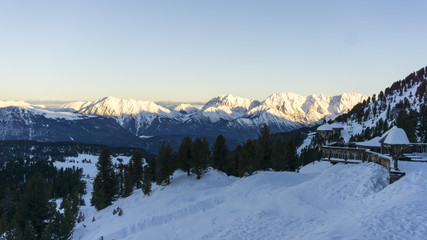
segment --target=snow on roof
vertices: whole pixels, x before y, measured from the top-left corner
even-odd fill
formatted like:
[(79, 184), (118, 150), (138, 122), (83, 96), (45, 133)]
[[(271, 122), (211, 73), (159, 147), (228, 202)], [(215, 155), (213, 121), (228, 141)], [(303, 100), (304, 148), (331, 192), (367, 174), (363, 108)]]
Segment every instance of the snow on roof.
[(318, 131), (331, 131), (333, 130), (331, 126), (332, 125), (330, 125), (326, 123), (327, 124), (324, 124), (318, 127), (317, 130)]
[(337, 123), (335, 122), (330, 125), (333, 129), (339, 128), (343, 128), (343, 125), (341, 123)]
[(406, 134), (404, 130), (400, 128), (396, 128), (388, 134), (384, 141), (384, 144), (397, 145), (405, 145), (410, 143)]
[(390, 132), (394, 131), (394, 130), (398, 127), (394, 126), (386, 132), (380, 137), (383, 142), (384, 140)]
[(357, 146), (372, 147), (381, 147), (381, 143), (378, 141), (382, 138), (378, 136), (374, 138), (364, 142), (357, 142), (356, 144)]

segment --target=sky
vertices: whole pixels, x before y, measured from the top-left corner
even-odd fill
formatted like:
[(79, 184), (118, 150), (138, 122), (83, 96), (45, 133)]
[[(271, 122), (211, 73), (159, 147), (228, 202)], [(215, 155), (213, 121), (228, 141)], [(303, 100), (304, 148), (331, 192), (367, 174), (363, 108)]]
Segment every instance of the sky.
[(317, 94), (336, 95), (346, 92), (358, 92), (371, 95), (427, 65), (427, 20), (426, 15), (427, 1), (278, 1), (224, 0), (208, 1), (204, 0), (122, 1), (97, 0), (91, 1), (0, 1), (0, 100), (60, 101), (83, 100), (94, 100), (107, 96), (144, 100), (193, 102), (206, 101), (219, 95), (228, 94), (261, 100), (276, 92), (294, 92), (304, 95)]

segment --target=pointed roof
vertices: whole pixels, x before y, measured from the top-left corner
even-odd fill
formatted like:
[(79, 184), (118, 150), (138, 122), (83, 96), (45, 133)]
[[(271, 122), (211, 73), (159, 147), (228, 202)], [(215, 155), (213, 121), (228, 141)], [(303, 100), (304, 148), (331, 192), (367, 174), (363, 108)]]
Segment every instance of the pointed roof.
[(381, 136), (381, 138), (379, 142), (382, 143), (390, 145), (405, 145), (410, 144), (410, 143), (406, 134), (404, 130), (395, 126)]

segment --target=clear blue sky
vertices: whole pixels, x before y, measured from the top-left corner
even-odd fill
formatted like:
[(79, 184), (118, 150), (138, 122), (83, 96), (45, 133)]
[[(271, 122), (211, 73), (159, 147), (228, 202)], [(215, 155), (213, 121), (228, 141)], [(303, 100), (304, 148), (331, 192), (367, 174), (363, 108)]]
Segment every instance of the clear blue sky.
[(146, 100), (205, 101), (213, 97), (227, 93), (261, 100), (276, 92), (294, 92), (306, 95), (317, 93), (335, 95), (344, 92), (359, 92), (369, 95), (376, 93), (412, 72), (427, 65), (427, 1), (237, 1), (229, 0), (207, 1), (203, 0), (185, 1), (40, 1), (0, 1), (0, 100), (69, 100), (84, 99), (91, 100), (110, 95), (116, 97)]

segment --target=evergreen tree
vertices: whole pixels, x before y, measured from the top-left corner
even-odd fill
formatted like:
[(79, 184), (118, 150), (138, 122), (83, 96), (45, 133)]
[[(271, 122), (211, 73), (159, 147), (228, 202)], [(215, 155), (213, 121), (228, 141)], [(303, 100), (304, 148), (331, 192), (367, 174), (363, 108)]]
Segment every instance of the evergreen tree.
[(239, 155), (238, 172), (238, 174), (240, 177), (253, 174), (253, 172), (257, 170), (259, 165), (258, 158), (256, 154), (257, 151), (255, 142), (253, 140), (249, 139), (248, 139), (241, 150), (242, 150)]
[(427, 103), (424, 104), (420, 106), (419, 123), (418, 128), (417, 126), (418, 135), (420, 142), (425, 143), (427, 143)]
[(149, 163), (148, 162), (149, 171), (150, 169), (151, 180), (152, 182), (156, 182), (156, 178), (157, 164), (156, 165), (157, 161), (157, 160), (156, 156), (152, 156), (152, 157)]
[(276, 171), (283, 171), (287, 169), (286, 153), (285, 144), (284, 144), (281, 136), (279, 135), (277, 135), (273, 146), (272, 155), (273, 169)]
[(396, 118), (396, 122), (395, 122), (397, 127), (401, 128), (405, 131), (410, 142), (416, 142), (416, 128), (417, 124), (416, 117), (412, 116), (409, 116), (405, 110), (401, 110)]
[[(50, 193), (50, 187), (46, 181), (42, 177), (39, 173), (35, 173), (27, 184), (23, 195), (22, 200), (18, 209), (17, 216), (15, 216), (16, 221), (17, 219), (18, 228), (24, 229), (27, 228), (24, 233), (28, 230), (34, 231), (37, 238), (40, 238), (42, 233), (47, 225), (46, 221), (52, 217), (55, 211), (55, 204), (50, 202), (49, 203)], [(30, 223), (29, 225), (28, 220)]]
[(151, 183), (151, 171), (148, 166), (145, 166), (143, 170), (143, 174), (142, 191), (143, 191), (145, 195), (150, 195), (151, 191), (152, 184)]
[(180, 146), (178, 150), (177, 155), (178, 167), (182, 170), (186, 172), (189, 177), (190, 173), (191, 167), (190, 165), (192, 160), (192, 141), (191, 137), (185, 137), (181, 142)]
[(171, 176), (175, 170), (174, 166), (173, 157), (173, 151), (170, 146), (169, 144), (166, 144), (163, 140), (160, 147), (159, 146), (159, 150), (158, 157), (156, 163), (156, 183), (159, 185), (166, 185), (170, 184), (170, 180)]
[(28, 220), (24, 228), (21, 239), (30, 240), (37, 240), (37, 234), (35, 229), (32, 224), (30, 220)]
[(129, 196), (132, 192), (135, 185), (137, 189), (142, 187), (142, 174), (143, 169), (142, 152), (138, 150), (136, 150), (130, 160), (127, 167), (125, 172), (124, 187), (124, 191), (123, 196), (125, 197)]
[(118, 192), (118, 182), (113, 166), (109, 150), (103, 150), (96, 165), (98, 172), (97, 176), (95, 178), (93, 188), (91, 203), (98, 210), (102, 209), (111, 204)]
[(225, 172), (227, 167), (227, 160), (229, 152), (226, 143), (226, 141), (223, 135), (218, 135), (215, 142), (213, 149), (213, 167), (221, 171)]
[(131, 173), (133, 177), (133, 179), (135, 183), (136, 188), (139, 189), (142, 187), (143, 163), (143, 158), (142, 153), (140, 150), (136, 150), (130, 160), (131, 163), (132, 161), (132, 165), (133, 167)]
[(226, 170), (227, 175), (238, 176), (239, 160), (241, 154), (242, 148), (243, 147), (239, 144), (236, 148), (232, 153), (228, 163), (227, 166), (227, 172)]
[(122, 196), (123, 196), (124, 192), (125, 174), (125, 165), (123, 163), (123, 159), (119, 158), (117, 158), (118, 163), (119, 161), (118, 167), (119, 171), (118, 173), (119, 191), (119, 195)]
[(261, 134), (258, 140), (260, 148), (260, 158), (259, 162), (261, 170), (267, 170), (267, 169), (272, 167), (271, 157), (272, 151), (272, 141), (270, 131), (267, 125), (266, 126), (265, 124), (261, 130)]
[(209, 145), (206, 138), (205, 137), (202, 141), (199, 137), (194, 142), (192, 146), (192, 172), (196, 174), (197, 175), (197, 179), (200, 179), (202, 175), (206, 170), (208, 166), (209, 160), (210, 151), (209, 149)]
[(48, 225), (43, 234), (42, 239), (51, 239), (66, 240), (70, 239), (73, 233), (74, 228), (78, 214), (78, 199), (77, 194), (74, 193), (62, 201), (60, 208), (63, 212), (56, 212), (53, 218), (50, 220)]
[(124, 186), (123, 197), (127, 197), (130, 196), (133, 191), (134, 183), (135, 183), (134, 180), (133, 175), (130, 169), (132, 167), (131, 163), (131, 161), (125, 169), (125, 171), (124, 176), (125, 174), (124, 181)]
[(298, 161), (299, 159), (296, 151), (296, 147), (294, 142), (293, 139), (289, 139), (286, 144), (286, 161), (288, 164), (288, 170), (290, 171), (294, 171), (299, 167), (299, 163)]

